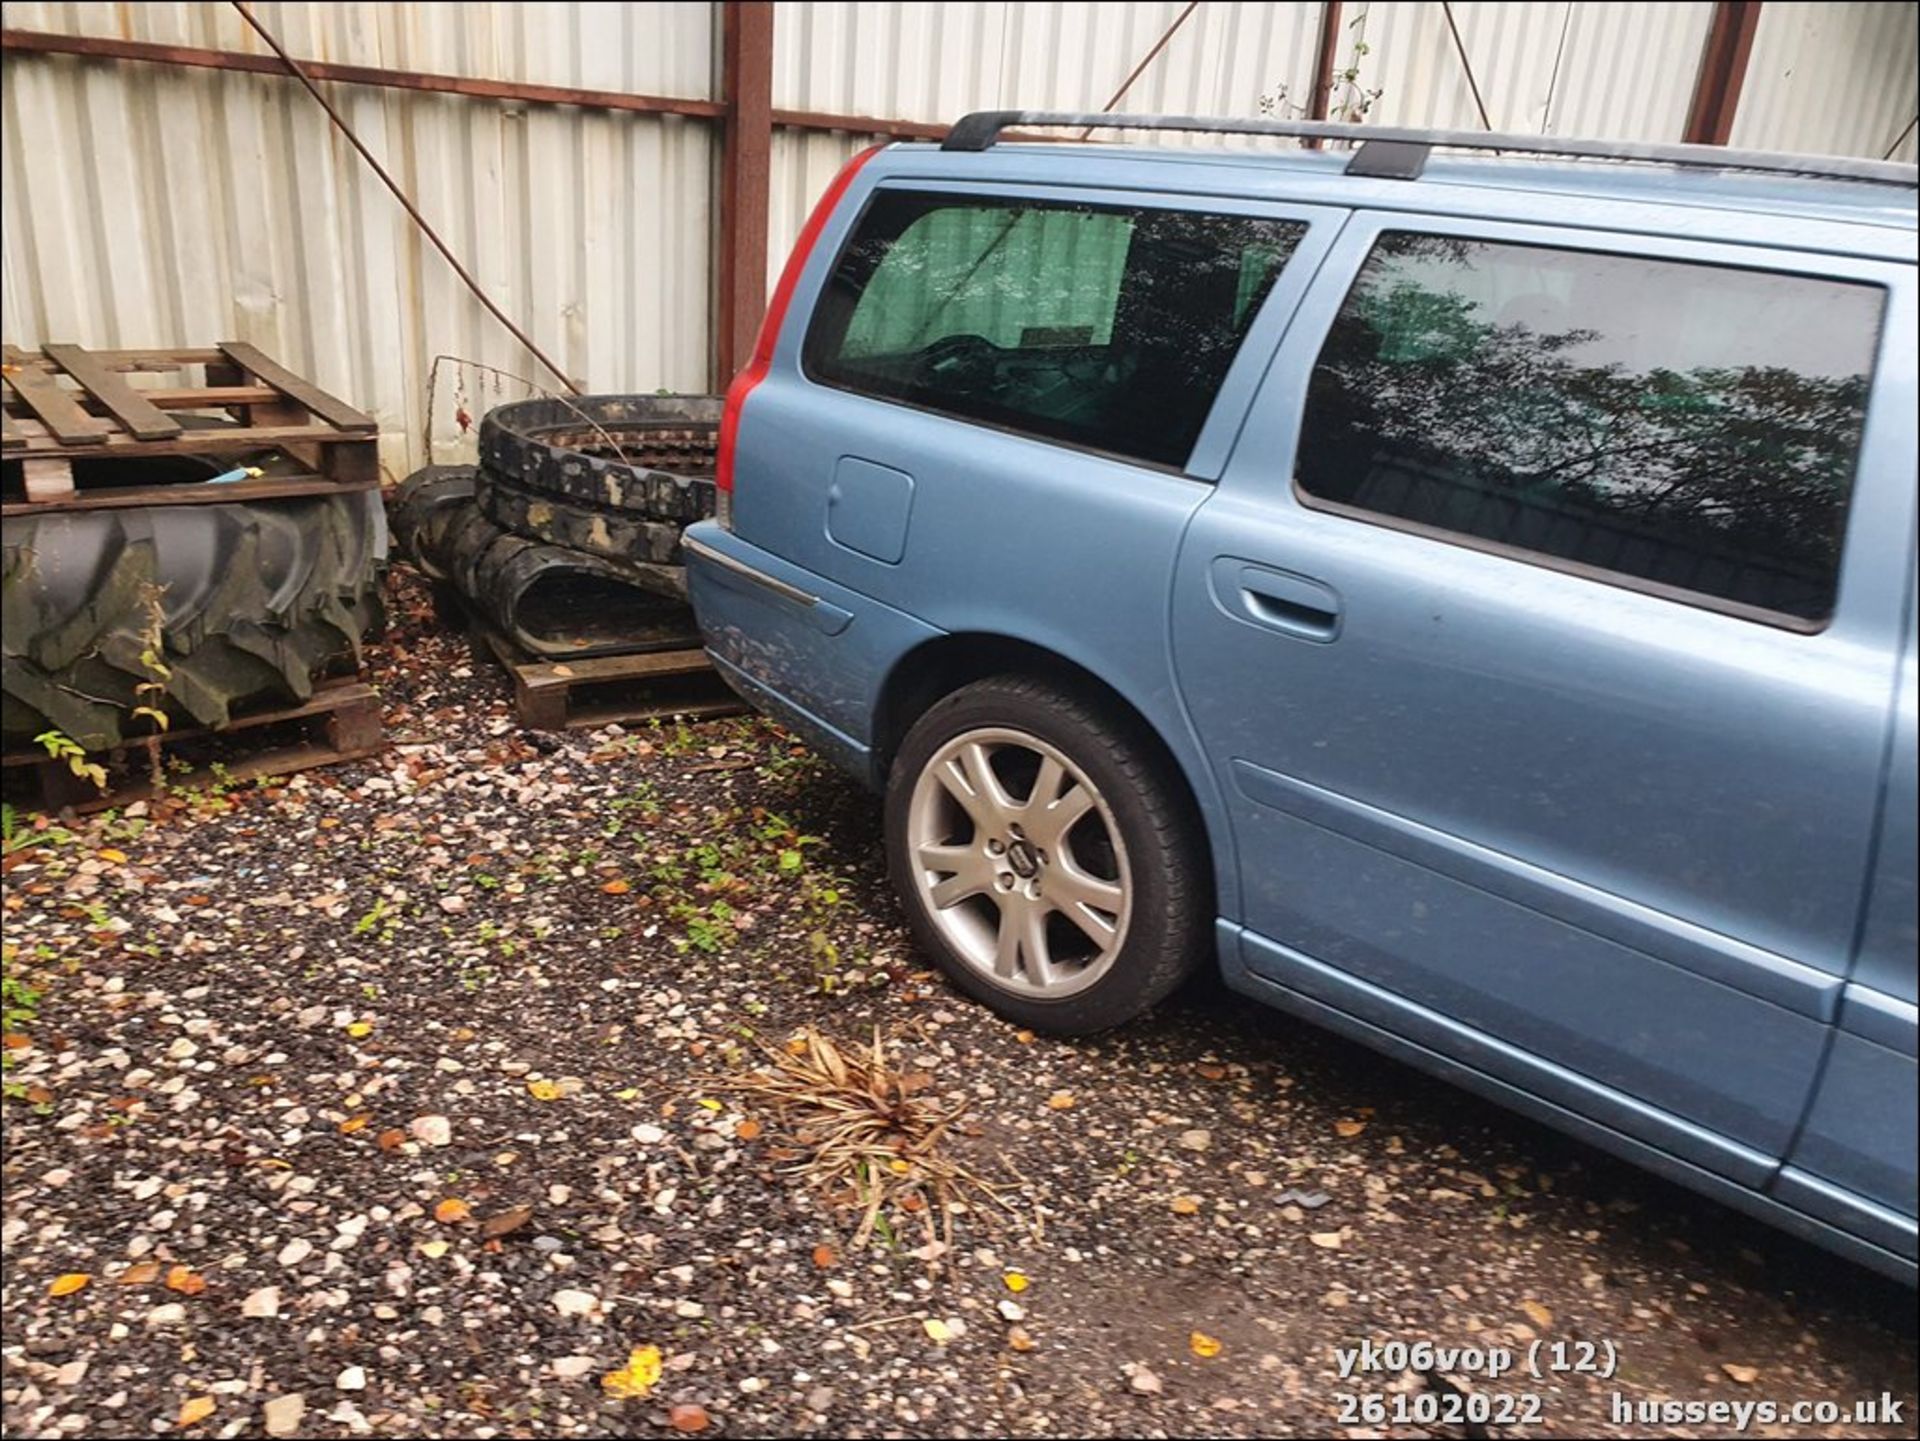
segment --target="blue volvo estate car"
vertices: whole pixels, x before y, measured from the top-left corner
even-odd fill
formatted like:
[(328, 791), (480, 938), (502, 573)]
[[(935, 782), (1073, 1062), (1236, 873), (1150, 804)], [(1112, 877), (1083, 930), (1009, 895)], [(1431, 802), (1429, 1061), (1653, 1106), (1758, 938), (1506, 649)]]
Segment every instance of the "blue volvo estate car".
[[(1234, 988), (1414, 1063), (1911, 1282), (1916, 1242), (1916, 171), (1863, 161), (1305, 124), (995, 113), (964, 119), (942, 145), (894, 144), (862, 154), (833, 182), (799, 239), (721, 422), (720, 515), (686, 533), (689, 585), (713, 664), (751, 701), (883, 792), (888, 864), (916, 940), (960, 988), (1025, 1026), (1078, 1034), (1122, 1023), (1215, 959)], [(1002, 129), (1064, 124), (1285, 134), (1358, 148), (1234, 149), (1000, 140)]]

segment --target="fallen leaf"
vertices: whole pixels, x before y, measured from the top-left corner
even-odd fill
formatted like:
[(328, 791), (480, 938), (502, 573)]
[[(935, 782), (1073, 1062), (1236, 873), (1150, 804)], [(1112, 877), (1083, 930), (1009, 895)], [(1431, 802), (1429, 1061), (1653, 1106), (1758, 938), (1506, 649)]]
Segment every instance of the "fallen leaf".
[(819, 1269), (829, 1269), (837, 1263), (838, 1258), (835, 1250), (831, 1245), (822, 1244), (815, 1247), (812, 1253), (813, 1264)]
[(1004, 1284), (1009, 1291), (1018, 1294), (1027, 1290), (1030, 1284), (1029, 1279), (1025, 1274), (1018, 1271), (1008, 1271), (1003, 1277)]
[(449, 1243), (443, 1240), (431, 1240), (420, 1244), (419, 1250), (430, 1259), (438, 1259), (445, 1255), (450, 1248)]
[(737, 1139), (744, 1141), (751, 1141), (756, 1139), (760, 1136), (762, 1129), (761, 1124), (757, 1121), (750, 1118), (741, 1121), (736, 1127), (735, 1134)]
[(668, 1423), (673, 1430), (689, 1433), (702, 1431), (708, 1426), (710, 1417), (704, 1407), (691, 1403), (682, 1403), (670, 1407), (668, 1413)]
[(86, 1273), (63, 1273), (54, 1279), (48, 1286), (48, 1296), (60, 1297), (75, 1293), (86, 1287), (92, 1278)]
[(340, 1123), (339, 1130), (345, 1134), (353, 1134), (367, 1127), (371, 1119), (370, 1113), (362, 1113), (348, 1118)]
[(123, 1285), (149, 1285), (159, 1280), (161, 1273), (160, 1265), (155, 1262), (140, 1262), (131, 1266), (115, 1278), (117, 1283)]
[(1218, 1081), (1226, 1078), (1228, 1072), (1225, 1066), (1215, 1063), (1201, 1063), (1196, 1068), (1199, 1074), (1205, 1079), (1212, 1081)]
[(944, 1321), (936, 1318), (925, 1318), (922, 1325), (927, 1335), (935, 1342), (945, 1344), (951, 1337), (951, 1331)]
[(618, 1399), (644, 1399), (660, 1378), (662, 1370), (661, 1353), (655, 1345), (632, 1348), (626, 1367), (602, 1375), (601, 1384), (606, 1393)]
[(612, 895), (620, 895), (628, 893), (632, 889), (631, 883), (624, 879), (616, 878), (605, 883), (601, 888), (606, 893)]
[(1223, 1344), (1216, 1338), (1198, 1331), (1194, 1331), (1190, 1334), (1189, 1343), (1190, 1349), (1194, 1355), (1203, 1359), (1210, 1359), (1220, 1354)]
[(1020, 1352), (1025, 1352), (1033, 1350), (1036, 1344), (1033, 1338), (1022, 1325), (1014, 1325), (1008, 1330), (1007, 1341), (1010, 1349)]
[(204, 1395), (190, 1398), (183, 1402), (178, 1415), (177, 1426), (183, 1429), (194, 1426), (211, 1416), (217, 1407), (213, 1397)]
[(531, 1220), (534, 1213), (531, 1205), (523, 1205), (491, 1217), (482, 1224), (482, 1236), (489, 1240), (504, 1236), (523, 1227)]
[(205, 1279), (186, 1265), (175, 1265), (168, 1270), (165, 1280), (167, 1288), (186, 1295), (198, 1295), (206, 1290), (207, 1283)]
[(1074, 1105), (1074, 1096), (1068, 1091), (1055, 1091), (1049, 1096), (1047, 1104), (1050, 1109), (1060, 1110), (1069, 1109)]
[(393, 1151), (404, 1145), (407, 1138), (406, 1132), (397, 1128), (390, 1128), (380, 1132), (377, 1138), (377, 1144), (382, 1151)]
[(467, 1202), (458, 1198), (447, 1198), (439, 1202), (434, 1209), (434, 1218), (444, 1224), (452, 1224), (467, 1221), (471, 1215), (471, 1210)]
[(125, 864), (129, 858), (124, 852), (116, 848), (104, 848), (96, 852), (99, 858), (114, 864)]
[(1351, 1138), (1359, 1135), (1366, 1129), (1367, 1123), (1363, 1120), (1343, 1118), (1335, 1122), (1334, 1128), (1339, 1136), (1346, 1138)]
[(1309, 1239), (1312, 1244), (1323, 1249), (1340, 1249), (1344, 1241), (1343, 1233), (1337, 1231), (1310, 1234)]
[(1757, 1367), (1735, 1363), (1723, 1363), (1721, 1368), (1726, 1375), (1737, 1384), (1746, 1385), (1752, 1384), (1758, 1379), (1759, 1371)]
[(716, 1113), (724, 1109), (723, 1103), (715, 1099), (702, 1097), (697, 1099), (697, 1104), (703, 1108)]
[(374, 1026), (372, 1022), (364, 1021), (356, 1021), (346, 1026), (346, 1031), (349, 1036), (355, 1038), (364, 1038), (372, 1033)]
[(1528, 1299), (1521, 1302), (1521, 1308), (1535, 1325), (1544, 1330), (1552, 1327), (1554, 1323), (1554, 1313), (1546, 1306), (1534, 1300)]
[(1019, 1044), (1031, 1044), (1036, 1038), (1034, 1031), (1024, 1029), (1016, 1032), (1015, 1039)]
[(1186, 1195), (1177, 1195), (1170, 1201), (1170, 1208), (1175, 1214), (1184, 1215), (1192, 1215), (1198, 1213), (1201, 1204), (1197, 1198)]
[(560, 1085), (552, 1080), (541, 1079), (527, 1082), (527, 1090), (534, 1099), (546, 1102), (554, 1101), (561, 1098), (564, 1093)]

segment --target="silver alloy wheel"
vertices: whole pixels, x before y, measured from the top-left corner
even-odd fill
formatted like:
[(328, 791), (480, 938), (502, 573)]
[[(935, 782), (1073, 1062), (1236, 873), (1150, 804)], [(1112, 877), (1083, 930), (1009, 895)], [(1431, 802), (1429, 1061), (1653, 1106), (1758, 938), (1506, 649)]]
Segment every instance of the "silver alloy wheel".
[(1111, 966), (1126, 940), (1132, 893), (1127, 850), (1111, 809), (1084, 772), (1052, 745), (1018, 728), (993, 727), (970, 730), (951, 739), (930, 758), (915, 781), (908, 811), (907, 836), (913, 881), (933, 923), (956, 952), (1000, 990), (1031, 998), (1062, 999), (1092, 986)]

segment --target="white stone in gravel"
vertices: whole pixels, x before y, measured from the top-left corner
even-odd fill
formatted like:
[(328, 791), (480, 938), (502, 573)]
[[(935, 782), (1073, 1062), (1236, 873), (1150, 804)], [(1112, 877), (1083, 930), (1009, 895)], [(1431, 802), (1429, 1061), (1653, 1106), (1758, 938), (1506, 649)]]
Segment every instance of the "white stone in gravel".
[(328, 1414), (329, 1419), (346, 1426), (351, 1434), (358, 1436), (373, 1434), (373, 1428), (367, 1418), (352, 1401), (343, 1400)]
[(183, 1036), (172, 1042), (167, 1050), (167, 1054), (170, 1059), (179, 1060), (189, 1059), (197, 1054), (200, 1048), (195, 1042)]
[(284, 1267), (295, 1266), (312, 1254), (313, 1247), (310, 1242), (303, 1238), (294, 1238), (287, 1243), (278, 1254), (277, 1261)]
[(266, 1402), (263, 1408), (264, 1427), (268, 1435), (277, 1437), (298, 1435), (306, 1410), (306, 1402), (303, 1394), (295, 1393), (290, 1395), (278, 1396)]
[(550, 1368), (554, 1375), (562, 1379), (574, 1379), (587, 1374), (595, 1368), (596, 1363), (592, 1357), (575, 1355), (558, 1358), (551, 1363)]
[(264, 1319), (276, 1318), (279, 1313), (280, 1294), (277, 1287), (267, 1286), (251, 1292), (244, 1300), (242, 1306), (242, 1315), (249, 1318)]
[(64, 1168), (57, 1168), (47, 1172), (42, 1178), (43, 1184), (56, 1189), (65, 1185), (72, 1179), (72, 1172)]
[(1178, 1139), (1178, 1144), (1181, 1148), (1197, 1152), (1204, 1151), (1209, 1148), (1211, 1141), (1210, 1133), (1203, 1129), (1194, 1129), (1183, 1132)]
[(699, 1318), (705, 1316), (705, 1308), (701, 1303), (683, 1299), (675, 1304), (674, 1311), (677, 1316), (690, 1319)]
[(367, 1377), (364, 1368), (354, 1365), (345, 1368), (336, 1376), (335, 1388), (342, 1391), (364, 1391), (367, 1385)]
[(80, 1359), (61, 1366), (55, 1374), (54, 1383), (61, 1387), (72, 1387), (78, 1385), (84, 1378), (89, 1367), (88, 1359)]
[(582, 1316), (591, 1313), (598, 1305), (597, 1298), (588, 1292), (572, 1289), (562, 1289), (554, 1294), (551, 1301), (562, 1316)]
[(1131, 1372), (1128, 1379), (1130, 1388), (1137, 1393), (1145, 1395), (1159, 1394), (1163, 1389), (1162, 1383), (1156, 1374), (1144, 1366), (1136, 1366)]
[(851, 1282), (837, 1278), (828, 1281), (826, 1285), (830, 1293), (837, 1297), (843, 1298), (850, 1298), (854, 1293), (854, 1288)]
[(555, 1205), (565, 1205), (572, 1195), (571, 1188), (563, 1184), (554, 1184), (549, 1186), (548, 1193), (548, 1200)]
[(820, 1386), (808, 1392), (806, 1399), (806, 1406), (814, 1412), (825, 1413), (830, 1409), (835, 1398), (835, 1392), (832, 1387)]
[(300, 1010), (296, 1016), (296, 1023), (305, 1029), (323, 1024), (327, 1019), (330, 1009), (324, 1005), (313, 1005)]
[(1024, 1320), (1026, 1316), (1026, 1310), (1016, 1302), (1009, 1299), (1002, 1299), (998, 1304), (998, 1310), (1002, 1317), (1010, 1323), (1017, 1323)]
[(765, 1389), (767, 1383), (762, 1378), (754, 1377), (746, 1377), (739, 1382), (739, 1390), (745, 1394), (755, 1394)]
[(146, 1317), (146, 1326), (153, 1327), (179, 1325), (184, 1324), (186, 1319), (186, 1309), (182, 1303), (165, 1303), (153, 1308)]
[(143, 1201), (149, 1199), (158, 1194), (164, 1183), (160, 1177), (148, 1177), (143, 1179), (134, 1186), (132, 1193), (134, 1199)]
[(633, 1139), (643, 1145), (656, 1145), (665, 1139), (665, 1131), (660, 1127), (643, 1123), (633, 1127), (631, 1133)]
[(409, 1129), (414, 1138), (425, 1144), (435, 1146), (445, 1146), (451, 1144), (451, 1125), (447, 1117), (439, 1115), (427, 1115), (416, 1118), (410, 1125)]

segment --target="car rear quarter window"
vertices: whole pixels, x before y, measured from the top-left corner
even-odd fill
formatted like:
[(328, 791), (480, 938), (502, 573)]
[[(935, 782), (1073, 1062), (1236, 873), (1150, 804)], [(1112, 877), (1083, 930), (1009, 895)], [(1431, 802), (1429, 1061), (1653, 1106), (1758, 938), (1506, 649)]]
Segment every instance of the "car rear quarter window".
[(803, 359), (808, 375), (827, 385), (1046, 438), (1175, 468), (1185, 463), (1248, 326), (1306, 227), (1251, 217), (882, 190), (870, 204), (837, 262), (807, 335)]
[(1295, 477), (1305, 497), (1378, 518), (1579, 567), (1582, 571), (1811, 627), (1830, 617), (1884, 298), (1879, 287), (1783, 273), (1392, 231), (1380, 237), (1337, 316), (1311, 378)]

